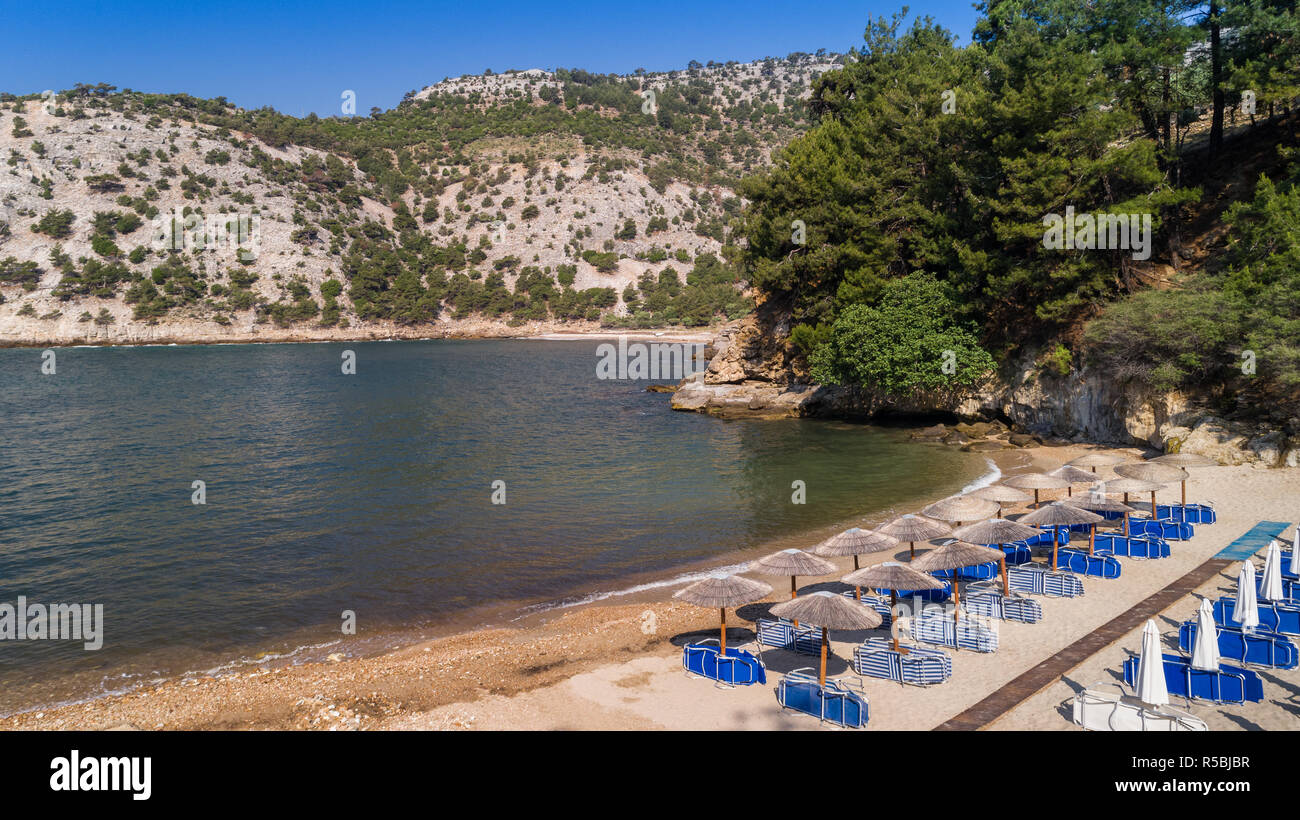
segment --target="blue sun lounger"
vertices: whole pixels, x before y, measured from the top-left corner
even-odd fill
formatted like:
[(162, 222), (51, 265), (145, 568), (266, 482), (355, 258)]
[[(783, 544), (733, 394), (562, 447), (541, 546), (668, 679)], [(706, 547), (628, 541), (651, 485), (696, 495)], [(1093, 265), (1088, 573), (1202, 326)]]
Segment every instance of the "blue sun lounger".
[(825, 686), (819, 685), (817, 676), (811, 668), (795, 670), (786, 674), (779, 683), (777, 689), (777, 700), (782, 707), (816, 717), (823, 722), (829, 722), (845, 728), (864, 728), (868, 722), (868, 702), (865, 694), (843, 681), (827, 680)]
[(986, 564), (964, 567), (957, 570), (935, 570), (930, 572), (931, 576), (950, 582), (955, 571), (959, 580), (986, 580), (1000, 576), (1000, 568), (998, 563), (992, 562)]
[[(882, 617), (882, 627), (886, 627), (892, 625), (892, 614), (888, 599), (863, 593), (860, 600), (862, 604), (876, 610)], [(856, 590), (849, 590), (841, 593), (852, 600), (856, 600)]]
[[(938, 589), (915, 591), (897, 591), (896, 595), (899, 602), (909, 602), (915, 605), (911, 599), (916, 599), (923, 602), (934, 603), (946, 601), (951, 595), (951, 581), (944, 581), (943, 586)], [(888, 601), (891, 590), (887, 589), (875, 590)]]
[[(1249, 632), (1223, 627), (1217, 630), (1219, 652), (1221, 657), (1242, 663), (1279, 669), (1293, 669), (1300, 665), (1300, 652), (1295, 643), (1279, 634), (1268, 632)], [(1195, 644), (1198, 623), (1192, 620), (1183, 623), (1179, 630), (1179, 645), (1181, 650), (1191, 653)]]
[(1211, 504), (1188, 504), (1185, 509), (1180, 505), (1174, 505), (1156, 504), (1156, 518), (1161, 520), (1184, 521), (1189, 524), (1214, 524), (1217, 520), (1216, 512)]
[(1285, 583), (1286, 580), (1300, 580), (1300, 576), (1290, 571), (1291, 565), (1292, 550), (1280, 550), (1282, 574)]
[(766, 684), (765, 669), (761, 661), (749, 652), (731, 647), (727, 647), (725, 655), (721, 654), (719, 642), (714, 638), (694, 644), (686, 644), (683, 653), (683, 667), (690, 673), (731, 686), (750, 685), (755, 683)]
[(894, 651), (891, 640), (884, 638), (869, 638), (854, 650), (852, 666), (859, 676), (883, 679), (911, 685), (926, 686), (943, 683), (952, 676), (952, 659), (942, 650), (919, 647), (905, 647), (906, 652)]
[(1083, 585), (1076, 574), (1061, 572), (1052, 572), (1039, 564), (1033, 564), (1022, 567), (1008, 568), (1008, 585), (1012, 590), (1031, 594), (1046, 595), (1052, 597), (1078, 597), (1084, 594)]
[(1038, 623), (1043, 617), (1042, 606), (1032, 599), (1018, 595), (1006, 596), (999, 591), (969, 592), (961, 599), (962, 607), (966, 612), (995, 619), (1028, 623)]
[[(1300, 606), (1300, 579), (1297, 579), (1284, 573), (1282, 577), (1282, 583), (1284, 602)], [(1256, 591), (1258, 597), (1264, 581), (1262, 574), (1256, 576)]]
[(1057, 565), (1059, 570), (1075, 573), (1081, 575), (1111, 579), (1119, 578), (1121, 573), (1121, 565), (1117, 558), (1102, 552), (1095, 552), (1091, 556), (1085, 551), (1075, 549), (1059, 548), (1057, 554)]
[(785, 649), (804, 654), (820, 654), (821, 636), (819, 631), (813, 627), (795, 627), (793, 623), (787, 620), (757, 619), (756, 624), (757, 642), (762, 646)]
[[(1294, 636), (1300, 636), (1300, 606), (1264, 601), (1259, 601), (1258, 609), (1259, 626), (1256, 631), (1274, 632)], [(1235, 609), (1235, 599), (1231, 597), (1221, 597), (1212, 605), (1216, 624), (1228, 628), (1240, 628), (1239, 624), (1232, 619)]]
[(1096, 550), (1104, 550), (1112, 555), (1143, 559), (1156, 559), (1170, 557), (1171, 551), (1168, 542), (1160, 538), (1148, 536), (1138, 537), (1128, 537), (1118, 534), (1099, 535), (1095, 539), (1094, 546)]
[[(1006, 564), (1009, 566), (1016, 566), (1027, 563), (1032, 562), (1032, 549), (1027, 545), (1019, 543), (1015, 544), (1005, 544), (1000, 546), (1006, 555)], [(997, 549), (997, 545), (987, 545)]]
[(945, 613), (938, 612), (922, 613), (912, 618), (911, 633), (914, 640), (950, 648), (963, 649), (987, 653), (996, 651), (998, 644), (998, 635), (995, 630), (968, 617), (960, 619), (957, 623)]
[[(1189, 659), (1164, 653), (1163, 658), (1167, 688), (1171, 696), (1212, 701), (1216, 703), (1235, 703), (1258, 702), (1263, 699), (1262, 679), (1255, 672), (1224, 664), (1216, 671), (1192, 669)], [(1124, 680), (1130, 686), (1135, 688), (1139, 661), (1137, 656), (1124, 661)]]
[(1167, 540), (1190, 540), (1194, 534), (1193, 525), (1175, 520), (1152, 520), (1148, 518), (1129, 517), (1129, 536), (1146, 536), (1155, 537)]

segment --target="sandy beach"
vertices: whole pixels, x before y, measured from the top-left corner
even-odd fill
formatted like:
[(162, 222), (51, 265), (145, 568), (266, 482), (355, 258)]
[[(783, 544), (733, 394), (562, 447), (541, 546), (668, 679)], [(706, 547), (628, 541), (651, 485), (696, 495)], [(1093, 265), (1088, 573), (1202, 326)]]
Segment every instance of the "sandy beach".
[[(781, 673), (817, 662), (812, 656), (767, 649), (768, 685), (726, 690), (682, 672), (679, 646), (695, 638), (717, 636), (717, 613), (671, 600), (675, 587), (662, 587), (642, 594), (569, 609), (510, 628), (486, 629), (439, 638), (372, 657), (332, 656), (332, 661), (168, 681), (125, 694), (4, 718), (0, 729), (306, 729), (329, 730), (422, 729), (818, 729), (818, 721), (778, 709), (773, 691)], [(1121, 579), (1085, 579), (1086, 596), (1074, 599), (1038, 598), (1045, 616), (1039, 624), (1002, 623), (997, 653), (953, 652), (953, 679), (925, 690), (867, 678), (863, 686), (872, 706), (869, 730), (926, 730), (934, 728), (1207, 560), (1260, 519), (1293, 521), (1300, 492), (1300, 471), (1243, 467), (1194, 468), (1188, 487), (1189, 500), (1215, 503), (1220, 518), (1214, 526), (1199, 526), (1192, 541), (1172, 543), (1172, 557), (1154, 562), (1124, 559)], [(1001, 717), (990, 729), (1075, 730), (1062, 706), (1081, 687), (1097, 681), (1114, 682), (1123, 660), (1140, 646), (1134, 630)], [(1244, 707), (1191, 706), (1214, 729), (1293, 727), (1300, 710), (1300, 671), (1265, 671), (1266, 701)], [(1008, 451), (997, 457), (1004, 473), (1052, 467), (1094, 448), (1073, 445)], [(1218, 576), (1156, 617), (1164, 633), (1194, 614), (1199, 595), (1215, 595), (1236, 583), (1234, 577)], [(752, 620), (789, 594), (778, 578), (768, 600), (728, 614), (731, 643), (752, 643)], [(846, 661), (866, 633), (834, 633), (827, 674), (854, 676)], [(841, 559), (839, 572), (822, 578), (799, 578), (799, 589), (843, 589), (837, 578), (852, 567), (851, 559)], [(863, 565), (897, 557), (888, 553), (863, 557)], [(1161, 503), (1176, 501), (1176, 488), (1163, 492)], [(829, 533), (813, 533), (803, 547)]]

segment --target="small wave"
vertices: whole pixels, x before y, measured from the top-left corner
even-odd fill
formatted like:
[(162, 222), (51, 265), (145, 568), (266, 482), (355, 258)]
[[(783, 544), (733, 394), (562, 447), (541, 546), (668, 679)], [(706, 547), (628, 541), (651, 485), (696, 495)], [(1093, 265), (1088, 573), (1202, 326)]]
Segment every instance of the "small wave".
[(731, 574), (742, 572), (749, 567), (748, 562), (707, 570), (681, 574), (672, 578), (640, 584), (617, 590), (592, 593), (587, 595), (563, 599), (527, 606), (512, 622), (520, 620), (528, 615), (590, 604), (616, 597), (631, 595), (643, 592), (695, 582), (720, 573)]
[(986, 458), (986, 463), (988, 467), (988, 471), (962, 488), (961, 493), (965, 494), (991, 485), (1002, 477), (1002, 473), (996, 463), (991, 458)]

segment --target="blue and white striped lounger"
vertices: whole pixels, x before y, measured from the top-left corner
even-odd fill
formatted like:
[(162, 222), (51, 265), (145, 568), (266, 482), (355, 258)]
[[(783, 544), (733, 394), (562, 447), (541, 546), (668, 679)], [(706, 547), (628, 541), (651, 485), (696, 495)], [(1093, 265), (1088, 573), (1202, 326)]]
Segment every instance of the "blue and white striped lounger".
[(1022, 567), (1008, 568), (1008, 584), (1012, 590), (1025, 593), (1045, 595), (1053, 597), (1078, 597), (1084, 594), (1083, 584), (1077, 576), (1071, 573), (1052, 572), (1035, 564)]
[(1108, 551), (1111, 555), (1145, 559), (1156, 559), (1170, 557), (1171, 551), (1168, 542), (1161, 538), (1149, 536), (1135, 537), (1128, 537), (1118, 534), (1098, 534), (1094, 543), (1095, 549)]
[(813, 627), (800, 626), (796, 628), (792, 622), (785, 620), (757, 619), (756, 624), (757, 642), (763, 646), (785, 649), (804, 654), (820, 654), (821, 638), (820, 631)]
[[(882, 617), (882, 627), (889, 627), (892, 623), (892, 614), (888, 599), (863, 593), (861, 597), (861, 603), (877, 611)], [(856, 600), (856, 590), (849, 590), (843, 593), (849, 599)]]
[(963, 618), (957, 623), (945, 613), (924, 613), (914, 617), (911, 622), (913, 639), (923, 642), (953, 648), (964, 649), (981, 652), (994, 652), (998, 645), (998, 636), (996, 631), (969, 618)]
[(1057, 553), (1057, 563), (1058, 569), (1078, 574), (1109, 579), (1119, 578), (1121, 573), (1121, 565), (1117, 558), (1101, 552), (1095, 552), (1091, 556), (1084, 550), (1060, 548)]
[(985, 592), (967, 593), (961, 600), (963, 609), (969, 613), (997, 619), (1027, 623), (1037, 623), (1043, 618), (1042, 606), (1032, 599), (1018, 595), (1006, 596), (998, 592)]
[(860, 676), (878, 678), (911, 685), (926, 686), (942, 683), (952, 676), (951, 658), (942, 650), (919, 647), (906, 647), (906, 653), (894, 651), (891, 640), (883, 638), (869, 638), (853, 652), (853, 668)]

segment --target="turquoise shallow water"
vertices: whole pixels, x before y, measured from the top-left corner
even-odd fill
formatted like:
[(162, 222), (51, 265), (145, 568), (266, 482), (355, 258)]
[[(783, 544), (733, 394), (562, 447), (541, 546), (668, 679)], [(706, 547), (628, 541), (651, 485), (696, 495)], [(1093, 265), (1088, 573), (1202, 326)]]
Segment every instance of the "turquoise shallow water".
[[(644, 392), (645, 383), (596, 379), (596, 342), (434, 341), (419, 342), (59, 349), (56, 375), (42, 375), (40, 350), (0, 350), (0, 602), (103, 603), (104, 648), (89, 652), (73, 641), (0, 641), (0, 712), (113, 690), (152, 677), (214, 667), (228, 659), (338, 640), (343, 610), (355, 611), (362, 637), (400, 626), (444, 624), (501, 602), (540, 603), (722, 556), (928, 495), (954, 491), (984, 471), (985, 460), (947, 448), (909, 442), (901, 431), (818, 421), (726, 421), (668, 410), (668, 395)], [(341, 373), (342, 351), (356, 352), (357, 374)], [(192, 504), (193, 481), (206, 482), (206, 505)], [(790, 503), (795, 480), (806, 482), (806, 504)], [(491, 503), (495, 481), (505, 482), (505, 505)]]

